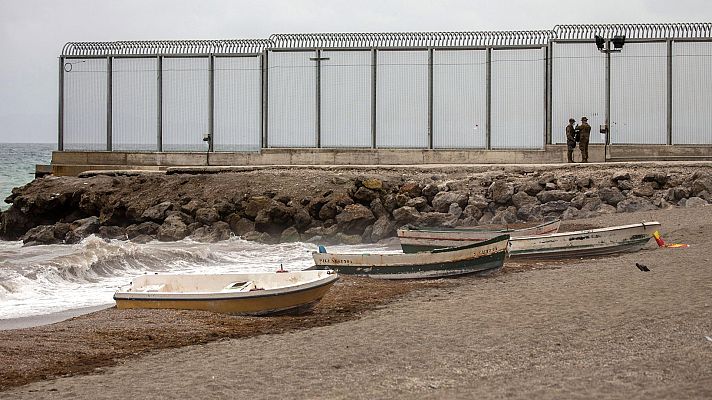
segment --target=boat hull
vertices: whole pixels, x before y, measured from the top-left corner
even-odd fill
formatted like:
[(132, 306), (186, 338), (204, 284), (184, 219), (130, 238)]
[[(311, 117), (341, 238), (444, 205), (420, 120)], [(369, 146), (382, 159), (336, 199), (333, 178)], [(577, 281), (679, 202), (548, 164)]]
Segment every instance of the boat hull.
[(596, 229), (537, 237), (532, 236), (512, 239), (509, 246), (509, 256), (514, 259), (555, 259), (597, 256), (640, 251), (652, 238), (652, 233), (660, 228), (660, 224), (656, 222), (650, 222), (617, 227)]
[(364, 276), (383, 279), (408, 279), (444, 277), (478, 273), (492, 272), (501, 268), (505, 259), (508, 236), (504, 235), (481, 243), (443, 251), (426, 253), (410, 254), (340, 254), (314, 253), (315, 268), (320, 269), (325, 268), (332, 269), (341, 274)]
[(560, 221), (556, 220), (530, 228), (503, 230), (468, 229), (458, 228), (447, 229), (439, 228), (403, 229), (398, 230), (398, 235), (403, 251), (407, 253), (426, 251), (442, 248), (463, 246), (472, 243), (485, 241), (500, 235), (507, 234), (512, 238), (525, 236), (544, 235), (558, 232), (560, 225)]
[(243, 293), (232, 296), (228, 294), (222, 294), (218, 297), (207, 294), (202, 295), (196, 294), (190, 296), (172, 295), (168, 294), (153, 298), (146, 294), (138, 293), (117, 293), (114, 297), (118, 309), (170, 309), (199, 310), (238, 315), (258, 315), (297, 314), (310, 311), (324, 296), (338, 279), (338, 275), (334, 274), (331, 279), (296, 290), (278, 293), (270, 293), (270, 290), (262, 290), (255, 292), (250, 292), (248, 297)]

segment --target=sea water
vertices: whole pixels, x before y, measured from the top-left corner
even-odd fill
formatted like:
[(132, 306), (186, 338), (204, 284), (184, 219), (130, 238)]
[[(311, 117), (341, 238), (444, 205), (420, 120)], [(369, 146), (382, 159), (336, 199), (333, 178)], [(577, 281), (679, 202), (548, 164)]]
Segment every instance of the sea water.
[[(86, 307), (113, 304), (113, 294), (117, 288), (130, 283), (134, 276), (149, 273), (228, 273), (276, 271), (281, 266), (288, 270), (301, 270), (313, 265), (311, 252), (317, 250), (316, 244), (290, 243), (270, 245), (246, 241), (236, 237), (213, 244), (197, 242), (187, 239), (176, 242), (163, 242), (155, 241), (144, 244), (115, 240), (106, 240), (93, 235), (76, 244), (47, 245), (24, 247), (21, 241), (0, 241), (0, 320), (49, 314)], [(9, 195), (13, 187), (25, 185), (33, 179), (34, 164), (49, 162), (53, 145), (16, 145), (0, 144), (0, 195), (3, 199)], [(330, 246), (328, 251), (365, 252), (389, 250), (381, 246), (362, 245), (358, 246)]]

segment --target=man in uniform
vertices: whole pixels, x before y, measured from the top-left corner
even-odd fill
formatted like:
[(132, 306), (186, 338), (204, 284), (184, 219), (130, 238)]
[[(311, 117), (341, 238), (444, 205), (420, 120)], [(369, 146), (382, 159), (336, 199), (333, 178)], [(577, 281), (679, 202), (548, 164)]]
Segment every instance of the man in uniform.
[(580, 134), (580, 138), (579, 145), (582, 156), (582, 161), (580, 162), (587, 163), (588, 161), (588, 147), (591, 129), (591, 126), (587, 123), (588, 119), (585, 116), (581, 118), (581, 124), (576, 127)]
[(574, 128), (575, 119), (569, 118), (569, 123), (566, 127), (567, 154), (567, 159), (568, 163), (574, 163), (573, 156), (573, 152), (576, 146), (575, 133), (575, 126)]

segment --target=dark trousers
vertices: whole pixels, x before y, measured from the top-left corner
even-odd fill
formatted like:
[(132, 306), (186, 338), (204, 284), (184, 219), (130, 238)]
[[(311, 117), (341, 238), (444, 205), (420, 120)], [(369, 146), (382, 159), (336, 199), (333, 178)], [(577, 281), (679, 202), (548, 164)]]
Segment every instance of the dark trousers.
[(574, 162), (573, 159), (573, 153), (576, 146), (576, 142), (571, 140), (567, 141), (567, 161), (570, 163)]
[(588, 161), (588, 150), (589, 138), (583, 138), (583, 136), (580, 140), (579, 145), (582, 157), (582, 162), (585, 162), (584, 163)]

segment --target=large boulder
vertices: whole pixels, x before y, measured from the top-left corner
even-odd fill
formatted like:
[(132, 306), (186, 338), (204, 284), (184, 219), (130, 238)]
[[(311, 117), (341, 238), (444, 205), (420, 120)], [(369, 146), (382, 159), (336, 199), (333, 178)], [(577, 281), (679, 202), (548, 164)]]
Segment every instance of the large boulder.
[(418, 226), (437, 227), (450, 227), (454, 226), (457, 221), (456, 217), (448, 213), (432, 212), (425, 213), (421, 213), (419, 218), (414, 224)]
[(173, 204), (168, 201), (157, 204), (146, 209), (141, 215), (140, 220), (145, 221), (153, 221), (160, 222), (164, 220), (166, 216), (167, 211), (173, 208)]
[(468, 202), (468, 206), (471, 205), (481, 210), (483, 210), (488, 207), (489, 203), (489, 201), (483, 196), (479, 194), (474, 194), (469, 197)]
[(708, 205), (709, 203), (705, 200), (699, 197), (689, 197), (686, 202), (684, 206), (688, 208), (704, 206)]
[(712, 177), (708, 175), (706, 176), (702, 176), (694, 180), (692, 184), (692, 193), (696, 196), (703, 192), (712, 193)]
[(280, 238), (280, 242), (284, 243), (293, 242), (297, 242), (301, 240), (301, 237), (298, 230), (294, 227), (291, 227), (287, 228), (281, 233)]
[(429, 200), (427, 201), (432, 201), (436, 195), (440, 192), (440, 189), (438, 185), (433, 183), (432, 183), (425, 185), (422, 190), (422, 196), (423, 196)]
[(561, 200), (556, 200), (545, 203), (540, 206), (540, 211), (543, 215), (561, 213), (568, 209), (571, 205), (569, 202)]
[(364, 205), (369, 204), (378, 197), (378, 193), (373, 190), (367, 188), (363, 186), (358, 188), (353, 195), (353, 199)]
[(420, 213), (417, 209), (408, 206), (404, 206), (393, 211), (393, 216), (396, 222), (401, 226), (405, 224), (411, 223), (417, 221), (420, 217)]
[(649, 200), (641, 197), (631, 196), (619, 202), (616, 207), (617, 212), (621, 213), (626, 212), (632, 212), (653, 210), (658, 209)]
[(512, 196), (512, 203), (517, 209), (527, 204), (537, 204), (538, 202), (537, 198), (533, 196), (528, 195), (525, 191), (519, 191)]
[(371, 234), (371, 240), (376, 242), (385, 238), (392, 236), (393, 232), (393, 224), (387, 216), (382, 216), (373, 224), (373, 228)]
[(260, 211), (268, 207), (273, 201), (273, 200), (268, 197), (264, 196), (256, 196), (250, 198), (247, 202), (244, 208), (244, 212), (247, 217), (255, 218)]
[(158, 240), (163, 241), (176, 241), (184, 239), (188, 234), (187, 225), (183, 222), (179, 216), (175, 215), (166, 218), (159, 228), (156, 235)]
[(630, 174), (628, 172), (624, 171), (616, 171), (611, 178), (612, 181), (617, 182), (624, 180), (630, 180), (631, 178)]
[(425, 197), (420, 196), (415, 198), (410, 199), (406, 202), (405, 206), (413, 207), (419, 211), (428, 211), (427, 208), (429, 208), (428, 201)]
[(633, 193), (635, 196), (644, 197), (650, 197), (654, 195), (655, 191), (653, 187), (653, 183), (649, 182), (644, 182), (634, 188), (633, 189)]
[(459, 205), (461, 208), (466, 206), (468, 201), (468, 197), (466, 194), (459, 192), (438, 192), (435, 196), (432, 202), (433, 208), (437, 212), (448, 212), (450, 205), (454, 203)]
[(300, 208), (293, 212), (294, 224), (297, 229), (305, 229), (311, 225), (313, 221), (310, 215), (305, 209)]
[(239, 236), (243, 236), (247, 233), (255, 230), (255, 223), (247, 218), (243, 218), (238, 214), (234, 213), (229, 216), (227, 221), (229, 225), (232, 232)]
[(556, 201), (561, 201), (568, 202), (572, 200), (576, 196), (576, 192), (569, 192), (561, 190), (548, 190), (537, 193), (536, 197), (542, 204), (551, 202)]
[(55, 235), (55, 229), (54, 225), (40, 225), (29, 230), (20, 238), (25, 246), (41, 245), (62, 243), (64, 237), (56, 237), (59, 235)]
[(359, 234), (363, 233), (364, 229), (375, 221), (375, 217), (370, 209), (360, 204), (352, 204), (345, 207), (342, 212), (335, 217), (340, 231), (344, 233), (354, 234), (358, 233)]
[(0, 238), (7, 240), (16, 240), (30, 229), (36, 225), (33, 220), (29, 215), (22, 212), (18, 206), (14, 205), (0, 215)]
[(210, 226), (201, 226), (191, 233), (191, 237), (193, 240), (206, 243), (213, 243), (229, 239), (231, 234), (231, 229), (228, 223), (222, 221), (218, 221)]
[(151, 236), (155, 235), (158, 231), (160, 225), (154, 222), (143, 222), (143, 223), (131, 225), (126, 228), (126, 233), (128, 238), (131, 239), (135, 238), (135, 237), (144, 235), (147, 236)]
[(535, 196), (544, 189), (544, 186), (535, 181), (527, 181), (522, 184), (521, 185), (518, 190), (520, 192), (524, 192), (531, 196)]
[(508, 207), (508, 208), (498, 211), (494, 216), (492, 220), (492, 224), (498, 224), (503, 225), (515, 223), (517, 220), (517, 208), (512, 206)]
[(598, 190), (598, 196), (603, 202), (608, 204), (612, 206), (616, 206), (619, 202), (624, 200), (625, 197), (618, 188), (614, 188), (602, 188)]
[(669, 188), (662, 197), (667, 201), (673, 203), (678, 201), (681, 199), (690, 197), (690, 190), (686, 188), (681, 186), (676, 186), (678, 187)]
[(201, 208), (195, 211), (195, 220), (205, 225), (211, 225), (216, 222), (220, 220), (220, 216), (218, 212), (213, 208)]
[(379, 190), (383, 189), (383, 183), (380, 179), (374, 178), (369, 178), (362, 180), (361, 183), (365, 188), (373, 190)]
[(501, 180), (496, 180), (489, 186), (488, 191), (490, 198), (495, 202), (499, 204), (504, 204), (508, 203), (511, 199), (514, 192), (514, 184)]
[(542, 220), (541, 205), (533, 204), (527, 204), (517, 209), (517, 215), (516, 213), (518, 219), (524, 221), (538, 221)]
[(99, 225), (99, 219), (95, 216), (84, 218), (84, 219), (77, 220), (71, 223), (69, 231), (65, 237), (65, 243), (77, 243), (92, 234), (98, 233)]
[(653, 183), (657, 186), (656, 189), (664, 187), (668, 180), (668, 175), (664, 173), (660, 172), (650, 172), (646, 173), (642, 180), (644, 182), (648, 182)]
[(403, 184), (399, 189), (399, 194), (403, 194), (409, 197), (416, 197), (420, 196), (422, 192), (422, 188), (420, 184), (414, 181), (410, 181)]
[(380, 198), (376, 198), (371, 202), (370, 207), (371, 210), (374, 214), (376, 218), (380, 218), (384, 216), (388, 216), (389, 212), (385, 207), (382, 202)]
[(100, 237), (108, 239), (116, 239), (123, 240), (127, 239), (126, 231), (125, 228), (117, 226), (100, 226), (97, 233)]

